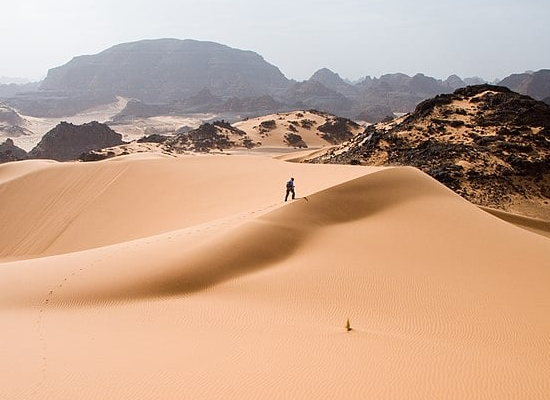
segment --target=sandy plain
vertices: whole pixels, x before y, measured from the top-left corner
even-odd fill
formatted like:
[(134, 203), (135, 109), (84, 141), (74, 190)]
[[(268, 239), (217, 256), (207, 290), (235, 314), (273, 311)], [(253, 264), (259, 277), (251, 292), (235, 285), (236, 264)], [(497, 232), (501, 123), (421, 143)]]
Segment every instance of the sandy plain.
[[(91, 163), (61, 163), (37, 160), (0, 165), (0, 399), (282, 399), (549, 399), (550, 393), (550, 241), (544, 224), (523, 218), (518, 226), (475, 207), (417, 169), (297, 164), (269, 157), (238, 155), (181, 156), (141, 154)], [(291, 175), (297, 180), (297, 200), (284, 202), (284, 184)], [(344, 329), (349, 318), (352, 330)]]

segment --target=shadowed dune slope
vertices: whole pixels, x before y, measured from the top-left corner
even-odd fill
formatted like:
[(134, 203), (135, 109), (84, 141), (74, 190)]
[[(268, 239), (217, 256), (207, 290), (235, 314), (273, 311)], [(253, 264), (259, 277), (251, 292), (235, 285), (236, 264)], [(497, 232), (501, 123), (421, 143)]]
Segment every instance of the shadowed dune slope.
[[(210, 220), (200, 203), (188, 207), (190, 215), (173, 222), (176, 213), (168, 208), (180, 203), (179, 198), (163, 205), (166, 218), (148, 217), (148, 210), (126, 204), (125, 219), (137, 213), (145, 227), (137, 238), (112, 233), (103, 247), (96, 247), (97, 237), (88, 232), (80, 238), (81, 246), (59, 245), (60, 254), (0, 263), (0, 325), (5, 328), (0, 354), (14, 363), (0, 365), (0, 373), (7, 398), (216, 398), (539, 399), (549, 398), (550, 348), (549, 239), (507, 223), (475, 207), (417, 169), (406, 167), (375, 170), (342, 166), (299, 166), (263, 158), (230, 156), (146, 161), (135, 159), (92, 164), (89, 180), (113, 181), (109, 200), (118, 204), (136, 196), (118, 198), (114, 187), (125, 182), (134, 162), (158, 172), (166, 167), (193, 188), (191, 195), (202, 189), (204, 197), (224, 197), (222, 202), (211, 199)], [(281, 202), (280, 186), (270, 193), (270, 184), (291, 174), (301, 177), (303, 197), (291, 203)], [(22, 190), (26, 179), (37, 179), (33, 171), (10, 182)], [(218, 173), (225, 177), (213, 189), (207, 178)], [(235, 189), (235, 184), (251, 183), (258, 191)], [(59, 176), (85, 174), (70, 167)], [(98, 205), (74, 207), (85, 214)], [(347, 318), (351, 320), (352, 332), (344, 332)], [(195, 167), (202, 180), (188, 173)], [(261, 178), (244, 173), (252, 168)]]

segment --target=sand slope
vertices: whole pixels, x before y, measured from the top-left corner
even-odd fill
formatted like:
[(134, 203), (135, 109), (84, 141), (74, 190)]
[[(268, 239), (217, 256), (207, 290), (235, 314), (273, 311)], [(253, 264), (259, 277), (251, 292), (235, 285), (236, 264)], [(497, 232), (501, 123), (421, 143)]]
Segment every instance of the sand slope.
[[(250, 398), (493, 399), (546, 399), (550, 397), (550, 266), (550, 239), (503, 221), (475, 207), (414, 168), (375, 169), (347, 166), (293, 164), (261, 157), (219, 156), (172, 158), (156, 156), (136, 156), (90, 164), (37, 162), (0, 166), (1, 235), (0, 294), (0, 355), (1, 399)], [(296, 178), (299, 200), (283, 203), (283, 183), (292, 174)], [(353, 331), (344, 332), (349, 317)]]

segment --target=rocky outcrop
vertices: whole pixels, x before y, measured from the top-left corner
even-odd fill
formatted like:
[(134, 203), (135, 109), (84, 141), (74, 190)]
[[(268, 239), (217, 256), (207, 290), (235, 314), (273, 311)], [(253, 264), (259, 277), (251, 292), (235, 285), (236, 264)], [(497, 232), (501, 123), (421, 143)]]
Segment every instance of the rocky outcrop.
[(6, 142), (0, 144), (0, 163), (4, 163), (13, 161), (17, 161), (24, 160), (28, 158), (27, 152), (20, 148), (15, 145), (12, 139), (8, 139), (4, 141)]
[(122, 144), (122, 136), (111, 129), (106, 125), (94, 121), (81, 125), (75, 125), (66, 122), (62, 122), (44, 135), (41, 141), (29, 153), (29, 158), (45, 158), (60, 161), (77, 160), (82, 153)]
[(409, 165), (419, 168), (474, 203), (488, 206), (505, 208), (518, 199), (543, 202), (550, 202), (550, 107), (544, 103), (514, 92), (504, 87), (488, 85), (481, 85), (458, 89), (452, 94), (440, 95), (419, 104), (413, 113), (394, 121), (369, 126), (363, 133), (315, 160), (315, 162), (372, 165)]
[(234, 127), (226, 121), (215, 121), (212, 123), (207, 123), (203, 124), (198, 128), (185, 133), (180, 134), (173, 138), (168, 139), (165, 143), (165, 147), (171, 148), (172, 152), (181, 153), (188, 151), (197, 152), (209, 152), (213, 150), (222, 151), (237, 147), (253, 148), (255, 145), (244, 131)]

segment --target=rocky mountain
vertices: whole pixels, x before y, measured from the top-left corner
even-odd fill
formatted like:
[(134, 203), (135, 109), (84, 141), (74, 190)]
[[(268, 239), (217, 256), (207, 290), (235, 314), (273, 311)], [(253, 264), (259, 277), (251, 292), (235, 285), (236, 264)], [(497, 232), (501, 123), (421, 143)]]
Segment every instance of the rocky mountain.
[(419, 168), (474, 203), (487, 206), (517, 211), (528, 214), (530, 210), (518, 210), (519, 204), (531, 204), (533, 208), (545, 209), (549, 217), (550, 189), (550, 107), (544, 103), (514, 92), (504, 87), (488, 85), (479, 85), (458, 89), (452, 94), (438, 95), (419, 104), (414, 112), (396, 120), (369, 126), (364, 132), (342, 145), (317, 158), (312, 162), (370, 165), (407, 165)]
[(338, 74), (332, 71), (327, 68), (322, 68), (314, 73), (309, 80), (313, 80), (319, 82), (327, 88), (338, 92), (351, 99), (357, 96), (358, 92), (357, 88), (343, 80)]
[(216, 43), (192, 40), (160, 39), (121, 44), (94, 55), (76, 57), (63, 66), (51, 69), (40, 87), (43, 91), (59, 91), (102, 92), (140, 99), (145, 102), (164, 103), (190, 97), (204, 87), (218, 96), (235, 96), (242, 97), (263, 95), (283, 90), (289, 86), (289, 81), (278, 68), (268, 63), (257, 53), (235, 49)]
[(24, 150), (18, 147), (14, 144), (13, 140), (8, 138), (2, 143), (0, 143), (0, 163), (4, 163), (13, 161), (17, 161), (24, 160), (28, 158), (27, 152)]
[(516, 92), (527, 95), (539, 100), (550, 97), (550, 69), (543, 69), (533, 73), (513, 74), (499, 82), (499, 85), (506, 87)]
[(82, 125), (75, 125), (66, 122), (62, 122), (44, 135), (41, 141), (29, 153), (29, 158), (42, 158), (60, 161), (77, 160), (81, 154), (89, 151), (122, 144), (122, 136), (110, 129), (107, 125), (93, 121)]
[[(369, 77), (354, 83), (342, 79), (338, 74), (326, 68), (319, 69), (307, 81), (297, 82), (286, 78), (277, 67), (267, 62), (257, 53), (236, 49), (217, 43), (193, 40), (159, 39), (119, 44), (94, 55), (78, 56), (65, 64), (51, 69), (38, 88), (36, 84), (16, 85), (0, 85), (0, 98), (25, 115), (40, 117), (67, 117), (99, 105), (113, 103), (116, 96), (141, 103), (132, 103), (124, 114), (129, 118), (134, 111), (147, 114), (159, 112), (180, 115), (187, 113), (222, 113), (224, 118), (230, 119), (229, 113), (234, 113), (235, 118), (296, 109), (316, 109), (350, 118), (369, 118), (367, 122), (377, 122), (395, 114), (411, 112), (419, 102), (439, 94), (451, 93), (458, 88), (482, 82), (481, 78), (461, 78), (454, 74), (443, 80), (420, 74), (409, 76), (403, 73), (387, 74), (375, 78)], [(542, 70), (534, 73), (514, 75), (504, 79), (502, 85), (539, 99), (550, 97), (548, 79), (549, 70)]]

